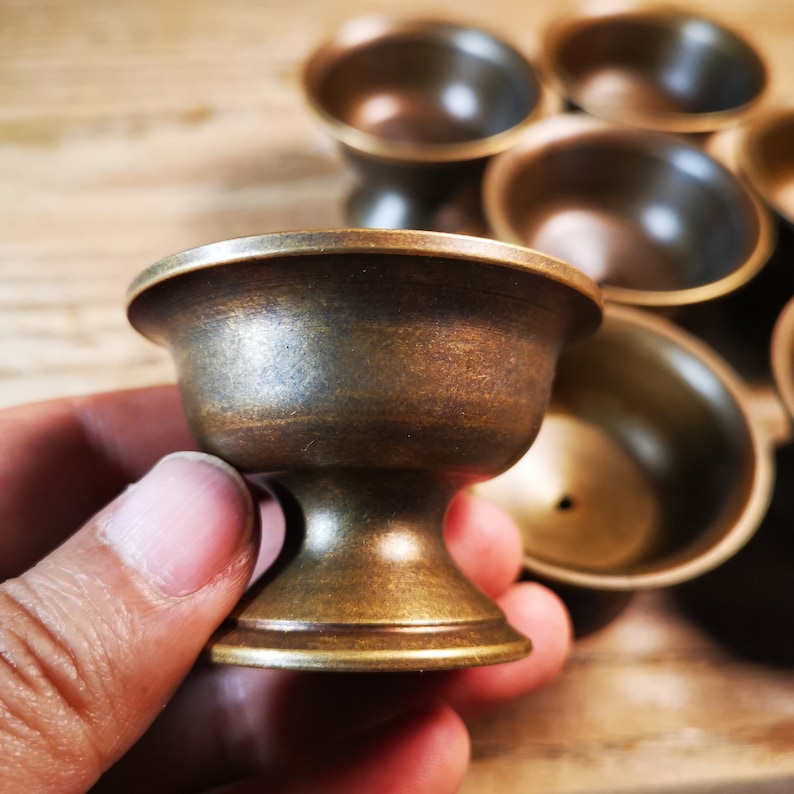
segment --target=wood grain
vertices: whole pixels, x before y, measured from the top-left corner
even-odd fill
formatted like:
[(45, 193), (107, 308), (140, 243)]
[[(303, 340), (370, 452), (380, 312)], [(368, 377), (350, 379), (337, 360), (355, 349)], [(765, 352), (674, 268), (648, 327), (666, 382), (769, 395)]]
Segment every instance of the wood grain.
[[(333, 146), (315, 126), (300, 93), (300, 66), (312, 48), (350, 16), (393, 10), (394, 2), (221, 0), (0, 0), (0, 406), (174, 379), (168, 356), (130, 330), (124, 315), (124, 290), (139, 270), (167, 254), (213, 240), (268, 231), (342, 225), (342, 204), (352, 180)], [(472, 725), (474, 759), (465, 792), (794, 792), (794, 677), (791, 670), (741, 660), (696, 626), (667, 592), (642, 595), (609, 627), (579, 643), (567, 670), (551, 687)], [(789, 0), (713, 0), (689, 5), (718, 17), (750, 37), (767, 60), (772, 77), (771, 103), (794, 99), (794, 8)], [(530, 55), (536, 52), (539, 33), (555, 8), (520, 0), (401, 2), (400, 14), (447, 17), (482, 25), (506, 37)], [(792, 632), (794, 620), (780, 630)]]

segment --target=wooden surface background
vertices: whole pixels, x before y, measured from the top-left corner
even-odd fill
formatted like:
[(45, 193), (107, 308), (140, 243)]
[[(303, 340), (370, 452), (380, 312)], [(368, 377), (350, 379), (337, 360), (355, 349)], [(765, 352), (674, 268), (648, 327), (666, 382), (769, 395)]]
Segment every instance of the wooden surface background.
[[(395, 0), (225, 0), (0, 0), (0, 406), (65, 395), (173, 380), (168, 356), (130, 330), (124, 315), (125, 287), (141, 269), (167, 254), (213, 240), (268, 231), (342, 225), (341, 205), (352, 181), (334, 148), (307, 113), (299, 86), (300, 65), (311, 50), (348, 17), (395, 10)], [(553, 686), (473, 725), (474, 761), (464, 788), (466, 792), (794, 792), (794, 679), (791, 668), (744, 660), (697, 626), (671, 592), (637, 596), (628, 609), (605, 629), (579, 642), (567, 671)], [(790, 0), (713, 0), (689, 5), (725, 20), (753, 41), (768, 62), (772, 78), (770, 101), (794, 101), (794, 6)], [(552, 7), (532, 0), (414, 0), (398, 4), (400, 13), (451, 18), (489, 27), (532, 56)], [(790, 613), (779, 631), (793, 633)]]

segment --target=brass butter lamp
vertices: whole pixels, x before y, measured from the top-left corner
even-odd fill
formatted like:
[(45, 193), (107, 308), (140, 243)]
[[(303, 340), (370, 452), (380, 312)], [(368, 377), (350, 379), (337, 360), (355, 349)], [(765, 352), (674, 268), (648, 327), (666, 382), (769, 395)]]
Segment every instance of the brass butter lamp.
[(765, 515), (774, 483), (774, 445), (785, 439), (786, 427), (776, 437), (760, 413), (756, 395), (711, 348), (670, 321), (649, 312), (608, 304), (602, 328), (592, 337), (566, 349), (559, 361), (549, 408), (536, 443), (515, 467), (474, 488), (512, 514), (523, 533), (525, 570), (550, 584), (578, 592), (579, 608), (587, 625), (581, 633), (603, 624), (600, 612), (626, 600), (606, 596), (675, 585), (698, 577), (728, 560), (753, 536)]
[(307, 60), (303, 74), (303, 91), (314, 116), (338, 143), (358, 176), (358, 184), (347, 201), (348, 225), (377, 228), (400, 228), (479, 233), (485, 229), (480, 210), (480, 181), (487, 158), (510, 147), (520, 133), (542, 112), (546, 99), (533, 65), (517, 50), (497, 36), (478, 28), (435, 20), (366, 17), (349, 20), (332, 39), (319, 46)]
[(537, 434), (548, 399), (557, 356), (564, 342), (595, 330), (601, 318), (599, 290), (591, 280), (576, 269), (529, 250), (489, 240), (426, 232), (338, 230), (278, 233), (211, 244), (169, 257), (140, 274), (129, 290), (129, 320), (138, 331), (169, 349), (175, 361), (188, 422), (201, 447), (248, 473), (265, 473), (287, 517), (287, 541), (274, 567), (249, 592), (211, 642), (208, 656), (217, 662), (262, 667), (351, 671), (438, 669), (505, 662), (526, 656), (531, 643), (509, 626), (499, 608), (460, 573), (443, 546), (442, 524), (448, 504), (458, 491), (507, 469), (526, 451)]
[(627, 126), (678, 133), (709, 133), (743, 121), (756, 110), (767, 90), (768, 78), (765, 62), (754, 45), (734, 30), (700, 14), (667, 6), (634, 4), (626, 8), (612, 10), (581, 7), (579, 12), (564, 15), (553, 21), (545, 32), (543, 44), (543, 67), (554, 88), (573, 105), (597, 117)]
[(760, 274), (774, 248), (774, 224), (760, 200), (736, 176), (702, 150), (675, 136), (613, 124), (581, 113), (565, 113), (536, 122), (511, 149), (492, 158), (486, 170), (483, 188), (485, 213), (496, 238), (543, 251), (581, 268), (601, 284), (607, 301), (640, 307), (674, 310), (684, 306), (707, 302), (733, 293)]

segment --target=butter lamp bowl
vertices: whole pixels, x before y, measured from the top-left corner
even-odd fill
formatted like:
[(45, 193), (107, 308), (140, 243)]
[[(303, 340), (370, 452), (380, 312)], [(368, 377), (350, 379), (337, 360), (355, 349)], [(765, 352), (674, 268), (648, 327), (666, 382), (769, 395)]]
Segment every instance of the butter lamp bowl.
[(602, 328), (592, 337), (568, 348), (561, 356), (549, 409), (535, 444), (518, 464), (500, 476), (475, 486), (475, 490), (503, 506), (518, 522), (524, 537), (525, 569), (549, 582), (602, 593), (665, 587), (693, 579), (729, 560), (751, 538), (766, 515), (774, 480), (773, 443), (755, 417), (751, 393), (729, 366), (707, 346), (670, 321), (649, 312), (609, 305)]
[(555, 89), (575, 106), (595, 116), (624, 125), (677, 133), (708, 133), (745, 119), (757, 106), (767, 89), (768, 78), (765, 63), (754, 46), (734, 31), (715, 21), (701, 15), (665, 7), (637, 7), (618, 11), (572, 14), (555, 20), (546, 30), (543, 48), (544, 67)]
[(347, 214), (350, 225), (383, 228), (415, 228), (457, 231), (479, 219), (479, 186), (486, 159), (508, 148), (524, 128), (534, 120), (541, 108), (542, 89), (534, 67), (519, 51), (496, 35), (479, 28), (437, 20), (365, 17), (349, 20), (333, 38), (319, 46), (307, 60), (303, 74), (303, 90), (310, 108), (321, 125), (340, 145), (360, 179), (348, 201)]
[(598, 287), (575, 268), (525, 249), (483, 239), (418, 231), (332, 230), (278, 233), (211, 244), (167, 258), (144, 272), (130, 287), (128, 313), (133, 327), (152, 340), (167, 347), (175, 360), (187, 420), (201, 447), (249, 474), (265, 475), (287, 518), (287, 542), (273, 569), (254, 587), (213, 639), (208, 655), (218, 662), (265, 667), (343, 670), (407, 670), (448, 668), (504, 662), (526, 655), (530, 642), (508, 626), (501, 611), (459, 572), (444, 547), (442, 529), (446, 508), (456, 492), (506, 469), (522, 456), (538, 431), (550, 391), (557, 355), (565, 342), (596, 329), (601, 315)]
[(514, 147), (489, 162), (484, 181), (484, 208), (496, 238), (529, 246), (580, 267), (602, 286), (606, 298), (615, 303), (652, 308), (672, 308), (709, 301), (735, 291), (759, 274), (773, 250), (774, 226), (760, 200), (732, 173), (700, 149), (672, 135), (624, 127), (581, 114), (564, 114), (537, 122)]

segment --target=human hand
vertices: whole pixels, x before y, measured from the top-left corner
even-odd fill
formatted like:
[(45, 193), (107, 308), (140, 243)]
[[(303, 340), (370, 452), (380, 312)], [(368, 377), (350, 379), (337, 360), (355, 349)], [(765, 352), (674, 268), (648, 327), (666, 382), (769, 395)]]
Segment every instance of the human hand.
[(456, 498), (447, 517), (447, 545), (461, 568), (503, 608), (513, 626), (533, 639), (535, 650), (526, 660), (491, 667), (423, 674), (323, 674), (213, 666), (196, 660), (208, 638), (241, 596), (251, 577), (275, 558), (280, 540), (279, 514), (272, 500), (254, 504), (243, 479), (218, 459), (192, 452), (159, 459), (175, 450), (194, 450), (175, 387), (161, 387), (25, 406), (0, 413), (0, 657), (0, 775), (4, 792), (61, 791), (195, 791), (231, 783), (235, 793), (266, 787), (269, 792), (443, 792), (457, 789), (468, 762), (468, 738), (463, 719), (538, 688), (557, 674), (568, 652), (570, 631), (565, 609), (551, 593), (538, 585), (514, 583), (520, 564), (520, 543), (513, 524), (496, 508), (469, 497)]

